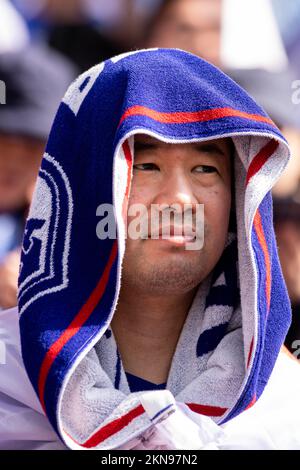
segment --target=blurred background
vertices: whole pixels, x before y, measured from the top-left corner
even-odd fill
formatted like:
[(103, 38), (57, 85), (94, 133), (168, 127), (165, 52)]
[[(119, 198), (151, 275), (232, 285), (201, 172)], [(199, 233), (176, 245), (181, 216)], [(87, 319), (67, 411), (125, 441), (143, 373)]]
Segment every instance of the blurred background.
[(222, 69), (249, 92), (265, 109), (291, 144), (292, 156), (289, 166), (274, 190), (274, 220), (280, 258), (292, 305), (293, 321), (285, 343), (287, 348), (295, 355), (300, 346), (300, 0), (48, 0), (0, 0), (0, 259), (0, 309), (15, 306), (17, 301), (17, 281), (23, 230), (40, 162), (55, 112), (66, 89), (77, 75), (91, 66), (119, 53), (146, 47), (171, 47), (184, 49), (204, 58)]

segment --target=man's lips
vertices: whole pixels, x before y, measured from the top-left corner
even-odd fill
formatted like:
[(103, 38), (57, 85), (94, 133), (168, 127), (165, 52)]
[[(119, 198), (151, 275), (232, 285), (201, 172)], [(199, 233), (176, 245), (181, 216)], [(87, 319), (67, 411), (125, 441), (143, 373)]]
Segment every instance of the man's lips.
[(187, 243), (193, 242), (195, 240), (195, 236), (179, 236), (171, 235), (169, 236), (159, 237), (159, 239), (157, 240), (164, 241), (177, 245), (184, 245)]
[(167, 226), (165, 227), (161, 227), (160, 226), (158, 230), (154, 230), (148, 234), (148, 238), (162, 240), (166, 240), (170, 241), (174, 243), (180, 244), (193, 241), (196, 237), (196, 233), (194, 228), (190, 226)]

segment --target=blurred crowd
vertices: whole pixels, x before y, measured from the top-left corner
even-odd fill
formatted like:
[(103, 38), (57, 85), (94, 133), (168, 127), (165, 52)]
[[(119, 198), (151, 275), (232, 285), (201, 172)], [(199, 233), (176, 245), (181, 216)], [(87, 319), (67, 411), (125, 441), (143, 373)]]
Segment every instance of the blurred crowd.
[(0, 79), (5, 85), (1, 92), (0, 119), (0, 309), (12, 307), (17, 303), (17, 281), (23, 230), (40, 162), (56, 109), (67, 87), (78, 74), (91, 66), (119, 53), (146, 47), (171, 47), (184, 49), (204, 58), (222, 69), (251, 94), (266, 110), (290, 143), (292, 153), (290, 163), (274, 190), (274, 220), (280, 258), (293, 309), (293, 321), (286, 339), (286, 346), (293, 353), (300, 347), (300, 99), (293, 99), (300, 84), (300, 0), (285, 3), (281, 0), (109, 0), (0, 0)]

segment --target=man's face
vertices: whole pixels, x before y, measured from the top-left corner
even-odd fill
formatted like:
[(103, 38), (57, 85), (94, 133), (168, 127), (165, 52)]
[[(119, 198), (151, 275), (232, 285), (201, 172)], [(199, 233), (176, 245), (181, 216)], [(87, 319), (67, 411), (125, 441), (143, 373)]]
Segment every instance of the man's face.
[[(128, 233), (123, 266), (123, 283), (139, 287), (160, 295), (167, 292), (187, 292), (197, 286), (212, 270), (222, 254), (227, 237), (231, 203), (231, 147), (229, 139), (219, 139), (196, 143), (180, 144), (165, 143), (149, 136), (140, 134), (135, 136), (133, 176), (128, 204), (128, 211), (134, 204), (144, 204), (150, 227), (151, 219), (151, 206), (164, 205), (180, 207), (183, 215), (187, 207), (193, 214), (193, 226), (196, 222), (195, 217), (197, 205), (204, 204), (204, 246), (199, 250), (187, 250), (183, 239), (171, 236), (167, 239), (160, 238), (132, 239)], [(134, 217), (128, 213), (127, 227), (129, 227)], [(170, 223), (172, 236), (172, 218)]]
[(25, 204), (29, 202), (30, 194), (36, 178), (42, 155), (44, 146), (43, 142), (33, 139), (0, 134), (0, 211), (13, 211), (22, 208)]
[(215, 65), (220, 66), (220, 52), (221, 12), (221, 0), (171, 0), (160, 16), (152, 31), (146, 47), (163, 47), (180, 48), (186, 50), (202, 57)]

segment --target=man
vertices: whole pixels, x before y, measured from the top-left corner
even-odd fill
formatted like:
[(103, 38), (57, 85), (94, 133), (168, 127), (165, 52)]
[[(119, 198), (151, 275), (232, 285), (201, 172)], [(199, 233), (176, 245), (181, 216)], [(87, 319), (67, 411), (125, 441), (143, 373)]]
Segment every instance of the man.
[(70, 86), (59, 109), (48, 141), (26, 227), (19, 280), (18, 315), (16, 310), (1, 314), (2, 343), (5, 347), (1, 369), (1, 410), (0, 439), (2, 448), (147, 449), (187, 449), (300, 448), (298, 401), (300, 386), (300, 364), (280, 352), (290, 321), (290, 306), (278, 259), (272, 223), (271, 190), (287, 163), (289, 155), (287, 143), (271, 120), (244, 91), (219, 70), (198, 57), (178, 49), (149, 49), (118, 56), (92, 68)]
[[(135, 163), (133, 167), (133, 183), (129, 205), (144, 204), (150, 215), (151, 205), (178, 204), (184, 215), (184, 208), (205, 204), (205, 246), (200, 250), (185, 250), (186, 237), (176, 236), (170, 233), (171, 236), (135, 240), (128, 237), (123, 265), (123, 283), (118, 306), (112, 322), (113, 331), (117, 340), (125, 369), (158, 383), (167, 382), (168, 373), (182, 327), (198, 286), (210, 273), (223, 252), (227, 237), (231, 203), (231, 152), (230, 139), (220, 139), (202, 143), (177, 144), (160, 142), (152, 137), (137, 134), (135, 141)], [(128, 217), (129, 225), (134, 217)]]

